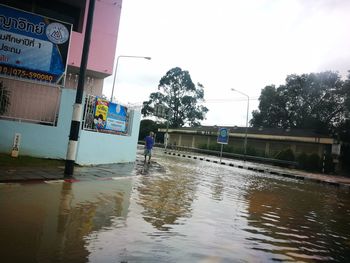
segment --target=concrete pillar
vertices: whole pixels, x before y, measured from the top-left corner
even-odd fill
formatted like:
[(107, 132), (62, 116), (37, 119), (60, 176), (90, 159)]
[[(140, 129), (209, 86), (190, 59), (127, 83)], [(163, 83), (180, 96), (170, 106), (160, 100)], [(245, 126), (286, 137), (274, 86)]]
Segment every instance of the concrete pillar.
[(192, 140), (192, 146), (194, 149), (195, 145), (195, 137), (197, 136), (193, 135)]
[(182, 141), (181, 143), (182, 137), (182, 136), (180, 133), (179, 136), (178, 146), (182, 146), (182, 143), (181, 145)]
[(210, 143), (210, 136), (208, 136), (207, 139), (207, 149), (209, 149)]

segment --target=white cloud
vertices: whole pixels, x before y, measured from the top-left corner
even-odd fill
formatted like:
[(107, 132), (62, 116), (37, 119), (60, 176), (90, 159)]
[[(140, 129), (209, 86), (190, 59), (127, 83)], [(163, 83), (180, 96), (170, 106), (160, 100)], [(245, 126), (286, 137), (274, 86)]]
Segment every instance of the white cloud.
[[(125, 0), (123, 4), (117, 50), (117, 55), (131, 55), (152, 56), (152, 61), (137, 59), (124, 59), (119, 62), (115, 96), (123, 101), (139, 102), (147, 99), (150, 93), (156, 91), (160, 78), (172, 67), (178, 66), (189, 71), (194, 82), (201, 82), (205, 87), (205, 100), (232, 98), (233, 102), (207, 103), (210, 111), (204, 124), (229, 125), (245, 126), (245, 117), (246, 101), (236, 102), (237, 98), (243, 97), (230, 91), (232, 87), (242, 91), (255, 98), (259, 96), (261, 89), (270, 84), (282, 84), (288, 74), (316, 72), (326, 70), (333, 70), (345, 74), (350, 67), (350, 37), (348, 33), (350, 1), (334, 1), (326, 0), (312, 1), (292, 0), (288, 1), (264, 0), (247, 1), (241, 0)], [(106, 82), (104, 91), (109, 97), (112, 82), (110, 77)], [(256, 109), (259, 101), (251, 101), (251, 110)]]

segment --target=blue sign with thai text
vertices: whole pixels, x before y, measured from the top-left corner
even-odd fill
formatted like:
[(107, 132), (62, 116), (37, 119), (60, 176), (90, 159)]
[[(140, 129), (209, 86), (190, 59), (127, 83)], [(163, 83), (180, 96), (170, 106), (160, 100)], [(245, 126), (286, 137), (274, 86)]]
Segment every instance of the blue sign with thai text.
[(0, 5), (0, 75), (30, 80), (42, 81), (57, 84), (61, 84), (66, 70), (67, 59), (71, 32), (71, 24), (61, 22), (35, 14), (26, 12), (3, 5)]
[(222, 144), (228, 144), (229, 136), (229, 129), (227, 128), (219, 128), (218, 134), (217, 143)]
[(110, 102), (109, 104), (107, 116), (106, 125), (105, 129), (110, 130), (116, 131), (124, 133), (127, 132), (127, 116), (127, 109), (126, 107), (119, 104), (114, 103)]

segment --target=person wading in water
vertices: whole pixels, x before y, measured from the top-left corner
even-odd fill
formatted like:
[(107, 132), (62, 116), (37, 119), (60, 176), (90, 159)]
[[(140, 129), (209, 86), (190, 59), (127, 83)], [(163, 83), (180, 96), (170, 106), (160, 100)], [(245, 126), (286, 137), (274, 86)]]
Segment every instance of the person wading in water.
[(145, 145), (144, 154), (145, 158), (144, 162), (146, 163), (147, 155), (148, 157), (148, 164), (150, 164), (151, 157), (152, 155), (152, 151), (154, 143), (154, 137), (153, 139), (154, 133), (152, 132), (150, 132), (149, 136), (146, 136), (145, 139)]

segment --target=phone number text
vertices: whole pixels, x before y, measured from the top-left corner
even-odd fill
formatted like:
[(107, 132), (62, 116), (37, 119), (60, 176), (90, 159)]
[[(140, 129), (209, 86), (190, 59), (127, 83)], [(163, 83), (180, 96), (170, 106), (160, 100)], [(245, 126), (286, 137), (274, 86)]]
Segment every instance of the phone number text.
[(0, 65), (0, 74), (29, 79), (43, 81), (52, 82), (54, 78), (53, 76), (46, 74), (34, 72), (26, 70), (13, 68), (5, 66)]

